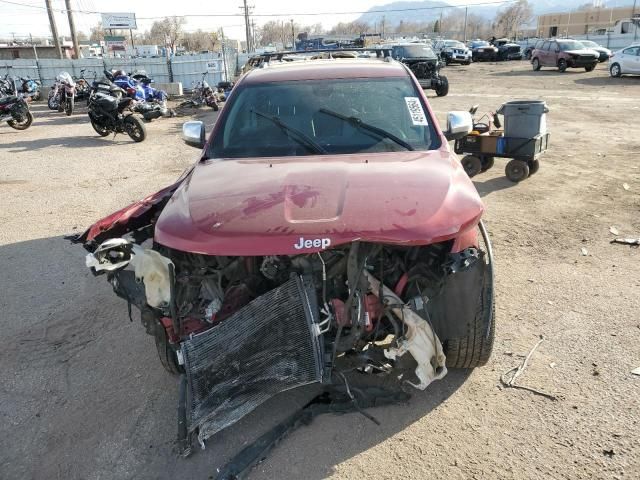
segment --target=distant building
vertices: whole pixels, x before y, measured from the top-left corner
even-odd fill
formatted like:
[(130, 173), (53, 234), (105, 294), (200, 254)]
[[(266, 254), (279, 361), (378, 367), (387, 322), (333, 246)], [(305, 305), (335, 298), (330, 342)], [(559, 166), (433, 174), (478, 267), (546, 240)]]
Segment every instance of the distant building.
[[(53, 46), (38, 45), (34, 46), (18, 45), (0, 45), (0, 59), (3, 60), (26, 59), (32, 59), (36, 58), (36, 54), (34, 48), (37, 52), (37, 58), (48, 59), (59, 59), (56, 48)], [(70, 59), (72, 58), (73, 48), (69, 46), (63, 45), (62, 48), (63, 57)]]
[(640, 8), (633, 12), (633, 7), (610, 8), (591, 8), (583, 10), (559, 13), (551, 13), (538, 16), (537, 34), (541, 37), (563, 37), (575, 35), (581, 35), (611, 28), (613, 28), (617, 21), (630, 18), (635, 14), (640, 13)]

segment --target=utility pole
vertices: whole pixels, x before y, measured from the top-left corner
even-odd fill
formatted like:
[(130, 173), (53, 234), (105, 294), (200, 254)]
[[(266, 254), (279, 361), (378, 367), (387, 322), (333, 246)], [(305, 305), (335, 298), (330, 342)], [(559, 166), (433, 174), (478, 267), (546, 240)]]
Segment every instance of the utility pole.
[(439, 30), (438, 32), (440, 37), (445, 38), (442, 36), (443, 24), (443, 8), (441, 8), (440, 15)]
[(257, 46), (256, 31), (255, 27), (255, 23), (252, 19), (251, 24), (251, 28), (252, 46), (254, 47), (254, 51)]
[(466, 44), (467, 38), (467, 25), (468, 11), (468, 7), (465, 7), (465, 11), (464, 30), (464, 41)]
[(57, 29), (53, 12), (51, 4), (51, 0), (45, 0), (46, 7), (49, 19), (52, 36), (54, 41), (54, 45), (58, 54), (59, 59), (63, 59), (63, 56)]
[(223, 28), (220, 28), (222, 45), (221, 43), (221, 45), (223, 62), (224, 76), (224, 81), (228, 81), (228, 75), (226, 58), (225, 41), (224, 33)]
[(292, 50), (295, 50), (295, 35), (294, 24), (294, 20), (292, 19), (290, 20), (291, 24), (292, 43)]
[(80, 54), (79, 45), (78, 41), (74, 22), (73, 15), (71, 8), (71, 0), (65, 0), (65, 5), (67, 12), (68, 19), (71, 36), (74, 50), (73, 58), (78, 59)]
[(632, 19), (632, 23), (635, 27), (634, 32), (634, 42), (637, 38), (640, 22), (637, 21), (635, 23), (634, 20), (636, 9), (636, 0), (634, 0), (631, 17)]
[(247, 4), (247, 0), (243, 0), (243, 5), (245, 21), (245, 25), (246, 43), (247, 53), (250, 53), (252, 50), (251, 43), (251, 39), (249, 19), (249, 9)]
[(384, 40), (385, 34), (385, 23), (386, 19), (384, 15), (383, 15), (381, 23), (381, 29), (382, 37)]

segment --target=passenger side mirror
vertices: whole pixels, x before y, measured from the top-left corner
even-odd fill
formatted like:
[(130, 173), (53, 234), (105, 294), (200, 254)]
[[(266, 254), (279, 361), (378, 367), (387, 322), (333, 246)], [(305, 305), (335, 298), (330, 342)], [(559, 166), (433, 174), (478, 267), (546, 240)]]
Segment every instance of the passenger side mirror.
[(456, 140), (467, 135), (472, 131), (473, 123), (472, 117), (470, 112), (462, 111), (452, 111), (447, 114), (447, 130), (443, 133), (448, 141)]
[(184, 123), (182, 129), (183, 135), (183, 139), (187, 145), (202, 149), (205, 145), (206, 141), (206, 133), (204, 123), (201, 121), (190, 121)]

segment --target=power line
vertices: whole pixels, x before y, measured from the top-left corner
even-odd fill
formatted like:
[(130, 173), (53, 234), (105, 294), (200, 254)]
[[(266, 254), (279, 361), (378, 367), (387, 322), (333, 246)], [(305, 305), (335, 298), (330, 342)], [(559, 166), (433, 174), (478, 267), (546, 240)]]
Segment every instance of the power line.
[[(251, 16), (258, 17), (324, 16), (347, 15), (352, 15), (374, 13), (413, 12), (419, 11), (440, 10), (452, 8), (461, 8), (507, 4), (516, 2), (518, 0), (497, 0), (464, 5), (435, 6), (427, 7), (404, 8), (381, 10), (338, 12), (334, 11), (330, 12), (282, 13), (255, 13)], [(243, 17), (245, 13), (231, 13), (227, 14), (196, 14), (174, 15), (183, 18), (188, 17), (200, 17), (204, 18), (211, 17)], [(0, 0), (0, 3), (2, 3), (37, 9), (46, 10), (46, 7), (35, 5), (21, 3), (9, 0)], [(91, 14), (101, 14), (102, 12), (86, 10), (70, 10), (74, 13)], [(167, 16), (155, 16), (151, 17), (136, 17), (140, 20), (150, 20), (167, 18)], [(53, 8), (54, 12), (67, 13), (66, 9)]]

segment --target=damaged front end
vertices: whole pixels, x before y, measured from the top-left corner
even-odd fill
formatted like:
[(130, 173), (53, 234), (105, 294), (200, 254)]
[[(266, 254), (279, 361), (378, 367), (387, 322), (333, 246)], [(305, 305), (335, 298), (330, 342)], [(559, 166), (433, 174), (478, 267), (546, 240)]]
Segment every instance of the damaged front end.
[(342, 385), (350, 392), (345, 374), (393, 375), (399, 379), (398, 392), (403, 383), (422, 390), (447, 373), (447, 366), (468, 368), (482, 365), (488, 360), (493, 340), (493, 276), (490, 244), (481, 222), (479, 226), (487, 250), (480, 250), (475, 232), (465, 232), (463, 241), (454, 239), (426, 245), (404, 246), (357, 241), (320, 251), (295, 255), (247, 256), (213, 256), (175, 250), (153, 242), (153, 225), (172, 187), (135, 208), (136, 215), (128, 214), (127, 223), (112, 216), (73, 240), (89, 249), (85, 264), (96, 274), (105, 274), (117, 295), (128, 301), (130, 317), (132, 305), (139, 309), (145, 330), (155, 338), (161, 362), (169, 372), (184, 374), (180, 414), (180, 443), (184, 454), (190, 451), (193, 438), (203, 446), (206, 439), (230, 425), (278, 393), (307, 384)]

